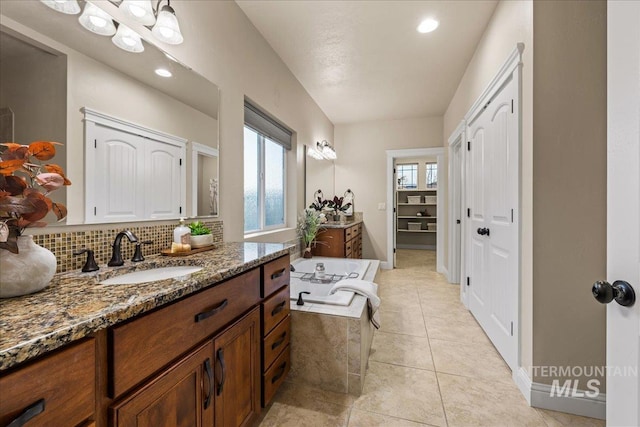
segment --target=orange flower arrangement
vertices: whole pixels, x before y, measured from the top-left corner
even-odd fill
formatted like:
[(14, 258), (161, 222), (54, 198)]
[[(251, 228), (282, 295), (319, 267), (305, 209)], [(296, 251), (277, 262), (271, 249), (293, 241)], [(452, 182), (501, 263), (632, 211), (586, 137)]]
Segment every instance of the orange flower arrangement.
[(48, 164), (42, 163), (53, 158), (56, 152), (55, 145), (61, 145), (60, 143), (48, 141), (35, 141), (28, 145), (23, 145), (11, 142), (0, 144), (0, 222), (0, 249), (5, 249), (18, 254), (17, 237), (28, 227), (44, 227), (48, 223), (40, 221), (52, 210), (60, 222), (67, 216), (67, 208), (63, 205), (52, 201), (48, 196), (52, 192), (63, 186), (72, 185), (66, 177), (62, 168), (55, 164)]

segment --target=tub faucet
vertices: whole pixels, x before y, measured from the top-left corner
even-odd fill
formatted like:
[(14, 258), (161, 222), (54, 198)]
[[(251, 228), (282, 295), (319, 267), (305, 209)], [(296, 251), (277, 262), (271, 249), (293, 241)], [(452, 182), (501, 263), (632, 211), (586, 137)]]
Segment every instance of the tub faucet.
[(303, 292), (299, 292), (299, 294), (296, 305), (301, 306), (305, 305), (304, 304), (304, 301), (302, 297), (303, 294), (310, 294), (310, 292), (302, 291)]
[(124, 263), (121, 253), (121, 242), (123, 237), (126, 236), (131, 243), (137, 243), (138, 241), (137, 237), (129, 230), (125, 230), (118, 233), (115, 238), (114, 242), (112, 246), (112, 256), (110, 260), (107, 265), (111, 267), (116, 266), (122, 266)]

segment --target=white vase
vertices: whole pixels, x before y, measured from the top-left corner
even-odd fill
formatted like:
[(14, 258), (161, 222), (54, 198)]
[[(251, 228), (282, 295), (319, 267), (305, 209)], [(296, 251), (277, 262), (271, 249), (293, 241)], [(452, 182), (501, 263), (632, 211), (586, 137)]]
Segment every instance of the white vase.
[(213, 238), (212, 234), (207, 234), (203, 235), (191, 235), (190, 240), (190, 244), (193, 249), (198, 248), (207, 247), (213, 245)]
[(0, 249), (0, 298), (6, 298), (24, 295), (36, 292), (46, 287), (51, 281), (56, 271), (57, 262), (53, 253), (47, 249), (40, 246), (35, 243), (32, 236), (20, 236), (18, 239), (18, 247), (19, 253), (15, 254), (4, 249)]

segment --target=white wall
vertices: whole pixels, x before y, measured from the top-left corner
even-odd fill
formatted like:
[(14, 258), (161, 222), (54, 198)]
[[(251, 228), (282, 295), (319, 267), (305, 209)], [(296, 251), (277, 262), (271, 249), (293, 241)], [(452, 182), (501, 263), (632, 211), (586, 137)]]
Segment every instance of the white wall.
[(355, 193), (355, 210), (364, 214), (363, 257), (386, 261), (387, 235), (386, 210), (378, 210), (378, 203), (387, 203), (386, 209), (393, 209), (387, 202), (386, 150), (398, 149), (438, 147), (442, 144), (443, 137), (442, 128), (443, 124), (442, 117), (426, 117), (395, 120), (366, 122), (335, 125), (335, 144), (338, 157), (335, 163), (335, 193), (341, 195), (349, 188)]

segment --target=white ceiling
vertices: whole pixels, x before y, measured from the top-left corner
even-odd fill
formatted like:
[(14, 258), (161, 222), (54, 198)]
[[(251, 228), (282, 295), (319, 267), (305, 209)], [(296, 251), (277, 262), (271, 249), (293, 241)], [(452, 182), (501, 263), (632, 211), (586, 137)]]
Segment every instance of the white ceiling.
[[(345, 123), (374, 120), (441, 115), (445, 112), (481, 36), (497, 4), (497, 0), (411, 1), (385, 1), (235, 0), (241, 8), (333, 123)], [(440, 27), (432, 33), (420, 34), (415, 30), (421, 20), (427, 17), (433, 17), (440, 21)]]

